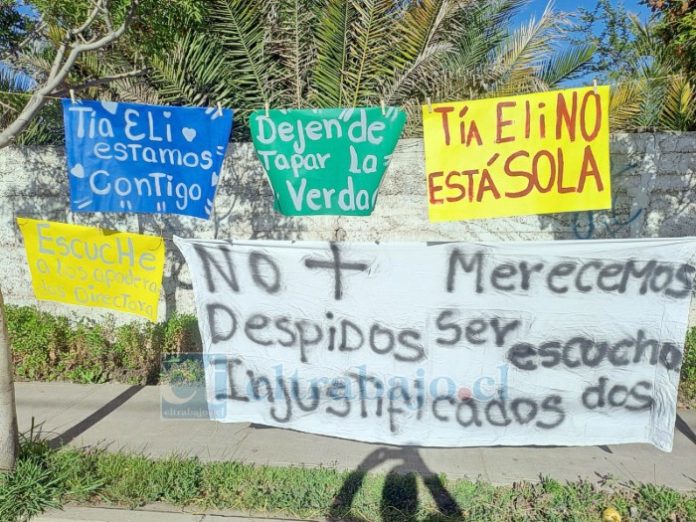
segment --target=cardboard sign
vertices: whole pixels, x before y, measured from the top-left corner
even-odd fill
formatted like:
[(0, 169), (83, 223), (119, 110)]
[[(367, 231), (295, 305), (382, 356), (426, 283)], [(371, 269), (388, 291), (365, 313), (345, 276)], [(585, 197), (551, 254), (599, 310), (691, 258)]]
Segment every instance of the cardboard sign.
[(210, 416), (224, 422), (250, 422), (375, 443), (427, 446), (527, 445), (590, 445), (647, 442), (669, 452), (675, 423), (677, 391), (693, 283), (696, 238), (635, 240), (501, 243), (354, 243), (175, 240), (190, 267), (204, 351)]
[(346, 215), (365, 216), (371, 214), (375, 206), (380, 184), (406, 120), (406, 114), (399, 108), (389, 107), (383, 112), (380, 108), (290, 110), (255, 111), (250, 118), (251, 133), (258, 157), (267, 173), (274, 191), (276, 210), (286, 215)]
[(422, 107), (429, 215), (431, 221), (446, 221), (602, 209), (611, 208), (608, 107), (609, 103), (609, 87), (583, 88), (502, 98), (436, 104)]
[(126, 212), (179, 214), (203, 218), (210, 217), (232, 124), (232, 111), (225, 109), (159, 106), (101, 101), (80, 100), (76, 103), (64, 98), (63, 107), (66, 147), (70, 186), (71, 210), (78, 212)]
[(138, 315), (156, 321), (164, 263), (164, 242), (163, 238), (25, 218), (18, 218), (17, 222), (23, 235), (35, 296), (39, 299), (93, 307), (105, 308)]

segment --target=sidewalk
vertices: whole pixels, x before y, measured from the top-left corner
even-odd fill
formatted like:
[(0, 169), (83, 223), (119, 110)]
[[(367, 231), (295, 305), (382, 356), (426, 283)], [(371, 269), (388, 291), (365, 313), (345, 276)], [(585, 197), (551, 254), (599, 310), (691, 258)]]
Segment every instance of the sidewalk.
[[(280, 466), (333, 467), (343, 470), (355, 470), (370, 456), (373, 461), (378, 445), (318, 436), (286, 430), (251, 426), (247, 424), (226, 424), (205, 420), (169, 421), (160, 419), (160, 392), (157, 386), (141, 387), (115, 384), (81, 385), (61, 383), (16, 383), (19, 430), (25, 432), (29, 430), (32, 418), (44, 437), (79, 447), (98, 445), (114, 451), (123, 450), (158, 457), (174, 454), (199, 457), (203, 461), (235, 460), (241, 462)], [(646, 444), (635, 444), (595, 447), (485, 447), (452, 449), (408, 448), (387, 452), (392, 458), (380, 460), (374, 471), (387, 472), (399, 463), (399, 469), (423, 473), (444, 473), (450, 478), (480, 479), (496, 484), (538, 480), (540, 474), (563, 481), (581, 478), (595, 482), (608, 475), (620, 480), (662, 484), (681, 491), (696, 489), (696, 411), (679, 410), (673, 453), (664, 453)]]

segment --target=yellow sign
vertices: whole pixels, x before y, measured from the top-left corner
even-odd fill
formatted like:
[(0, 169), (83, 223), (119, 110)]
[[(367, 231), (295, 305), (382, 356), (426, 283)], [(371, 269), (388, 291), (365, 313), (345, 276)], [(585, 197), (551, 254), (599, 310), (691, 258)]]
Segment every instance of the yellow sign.
[(424, 144), (430, 221), (446, 221), (611, 208), (608, 111), (609, 87), (603, 86), (596, 89), (592, 87), (501, 98), (437, 104), (423, 106)]
[(143, 316), (153, 321), (157, 321), (157, 311), (164, 265), (164, 243), (163, 238), (60, 223), (22, 218), (16, 220), (23, 234), (35, 294), (38, 299), (62, 302), (86, 306), (107, 308)]

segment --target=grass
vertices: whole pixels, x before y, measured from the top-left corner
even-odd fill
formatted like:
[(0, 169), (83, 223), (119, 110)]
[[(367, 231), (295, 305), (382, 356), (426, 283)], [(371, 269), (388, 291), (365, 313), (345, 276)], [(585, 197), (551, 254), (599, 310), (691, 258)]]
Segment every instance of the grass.
[(203, 463), (194, 458), (171, 458), (155, 460), (132, 454), (110, 453), (100, 450), (52, 449), (42, 440), (24, 440), (16, 471), (0, 476), (0, 521), (26, 520), (48, 508), (60, 506), (68, 502), (84, 504), (94, 502), (116, 504), (132, 508), (153, 502), (165, 502), (176, 506), (201, 509), (231, 509), (249, 512), (267, 512), (302, 517), (324, 517), (343, 520), (443, 521), (450, 520), (534, 521), (543, 520), (598, 521), (605, 507), (612, 506), (630, 520), (681, 521), (696, 520), (696, 496), (653, 485), (607, 483), (601, 487), (582, 481), (565, 483), (543, 478), (535, 483), (525, 482), (503, 487), (465, 480), (449, 480), (443, 476), (425, 479), (421, 476), (337, 471), (329, 469), (283, 468), (247, 465), (234, 462)]

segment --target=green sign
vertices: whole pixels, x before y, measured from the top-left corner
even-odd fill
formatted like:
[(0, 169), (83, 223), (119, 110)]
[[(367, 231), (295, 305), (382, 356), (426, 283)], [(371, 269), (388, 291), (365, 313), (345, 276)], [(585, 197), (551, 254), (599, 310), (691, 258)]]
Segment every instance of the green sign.
[(256, 152), (268, 175), (275, 194), (275, 209), (286, 215), (345, 215), (364, 216), (372, 213), (381, 181), (406, 120), (406, 115), (401, 109), (393, 107), (377, 108), (284, 110), (256, 111), (251, 116), (250, 125)]

